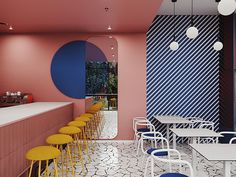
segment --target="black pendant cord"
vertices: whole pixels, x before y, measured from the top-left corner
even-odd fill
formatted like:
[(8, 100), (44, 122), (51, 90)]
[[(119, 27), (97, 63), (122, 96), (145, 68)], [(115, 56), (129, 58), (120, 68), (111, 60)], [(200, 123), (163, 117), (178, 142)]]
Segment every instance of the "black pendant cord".
[(191, 2), (191, 26), (195, 25), (194, 24), (193, 13), (193, 0)]
[(174, 33), (173, 38), (174, 36), (174, 42), (176, 38), (175, 36), (176, 30), (176, 25), (175, 12), (175, 1), (174, 3)]

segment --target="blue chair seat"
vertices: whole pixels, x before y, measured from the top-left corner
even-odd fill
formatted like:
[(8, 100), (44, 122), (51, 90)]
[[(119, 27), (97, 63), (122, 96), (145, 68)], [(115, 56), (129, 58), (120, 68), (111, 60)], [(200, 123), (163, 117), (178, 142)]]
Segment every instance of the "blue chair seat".
[(159, 176), (162, 177), (189, 177), (185, 175), (180, 173), (166, 173)]
[(149, 132), (151, 130), (148, 128), (140, 128), (136, 130), (139, 132)]
[(154, 137), (154, 133), (147, 133), (149, 134), (145, 134), (145, 136)]
[[(153, 155), (157, 156), (167, 156), (168, 154), (168, 152), (166, 151), (161, 151), (163, 152), (158, 152)], [(150, 154), (155, 150), (160, 150), (156, 148), (151, 148), (147, 150), (147, 153)]]

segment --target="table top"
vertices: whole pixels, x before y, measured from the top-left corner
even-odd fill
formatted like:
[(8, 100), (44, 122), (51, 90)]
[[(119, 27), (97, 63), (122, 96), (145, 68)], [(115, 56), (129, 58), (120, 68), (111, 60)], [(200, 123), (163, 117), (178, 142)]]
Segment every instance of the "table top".
[(12, 123), (28, 118), (45, 112), (59, 108), (73, 103), (69, 102), (36, 102), (34, 103), (24, 104), (16, 106), (1, 108), (0, 109), (0, 127), (5, 126)]
[(235, 161), (236, 159), (236, 154), (235, 152), (236, 148), (236, 144), (190, 144), (191, 147), (207, 159), (207, 160), (212, 161)]
[(223, 137), (223, 136), (216, 132), (208, 129), (200, 128), (173, 128), (171, 129), (170, 129), (173, 133), (180, 137)]
[(188, 124), (192, 122), (188, 120), (179, 116), (169, 116), (171, 115), (161, 116), (157, 115), (153, 117), (161, 123), (164, 124)]

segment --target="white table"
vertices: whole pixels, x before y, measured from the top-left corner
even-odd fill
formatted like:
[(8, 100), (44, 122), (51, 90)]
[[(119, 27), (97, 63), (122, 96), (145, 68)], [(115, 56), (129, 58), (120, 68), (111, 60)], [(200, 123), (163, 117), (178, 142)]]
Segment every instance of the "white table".
[[(188, 120), (179, 116), (160, 116), (157, 115), (153, 117), (161, 123), (164, 124), (166, 124), (167, 128), (167, 139), (169, 142), (170, 130), (170, 124), (174, 124), (173, 125), (174, 130), (176, 128), (176, 124), (189, 124), (192, 122)], [(176, 136), (177, 135), (173, 134), (173, 148), (176, 149)]]
[[(175, 128), (171, 129), (170, 130), (179, 137), (183, 137), (192, 138), (193, 141), (192, 142), (193, 144), (197, 144), (196, 143), (197, 138), (202, 137), (206, 137), (204, 138), (211, 137), (223, 137), (223, 136), (216, 132), (208, 129), (198, 128), (197, 129), (193, 128), (184, 128), (174, 129)], [(196, 172), (196, 165), (195, 161), (196, 157), (196, 151), (193, 150), (192, 153), (192, 163), (194, 171)]]
[(229, 177), (231, 176), (230, 171), (231, 166), (230, 165), (230, 161), (235, 161), (236, 159), (236, 155), (235, 151), (236, 149), (236, 144), (190, 144), (191, 147), (200, 154), (208, 160), (211, 161), (223, 161), (224, 163), (224, 177)]

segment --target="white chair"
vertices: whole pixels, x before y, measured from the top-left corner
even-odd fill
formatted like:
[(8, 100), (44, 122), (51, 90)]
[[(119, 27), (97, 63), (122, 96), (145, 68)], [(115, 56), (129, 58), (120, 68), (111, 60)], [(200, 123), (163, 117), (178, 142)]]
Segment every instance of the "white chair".
[(221, 136), (222, 135), (225, 137), (221, 137), (217, 139), (217, 142), (220, 143), (229, 143), (232, 138), (236, 136), (236, 132), (232, 131), (221, 131), (223, 132), (219, 132)]
[[(184, 173), (183, 175), (182, 169), (183, 165), (184, 165), (188, 166), (190, 174), (190, 176), (188, 177), (193, 177), (193, 169), (190, 163), (184, 160), (181, 160), (181, 156), (179, 152), (177, 150), (173, 149), (160, 149), (152, 152), (150, 157), (149, 157), (151, 160), (151, 176), (154, 177), (154, 161), (160, 161), (158, 162), (168, 163), (170, 168), (169, 170), (170, 171), (160, 175), (160, 177), (187, 177)], [(168, 154), (167, 158), (159, 157), (161, 156), (156, 156), (155, 154), (162, 152), (164, 151), (168, 152)], [(172, 172), (173, 167), (173, 163), (174, 164), (178, 165), (179, 171), (180, 172)], [(175, 155), (175, 159), (171, 158), (172, 153), (173, 154), (177, 154), (177, 160)], [(143, 175), (146, 176), (146, 173)]]
[[(207, 129), (214, 131), (214, 122), (208, 121), (201, 121), (200, 126), (199, 124), (199, 128), (204, 129), (204, 128)], [(200, 138), (199, 136), (197, 143), (205, 143), (203, 144), (215, 143), (217, 142), (217, 138), (216, 140), (213, 138)]]
[[(148, 155), (150, 156), (152, 152), (159, 149), (163, 149), (165, 148), (169, 149), (169, 143), (167, 139), (163, 137), (163, 135), (159, 132), (144, 132), (146, 133), (142, 133), (139, 142), (139, 146), (141, 146), (141, 150), (143, 154), (142, 163), (144, 163), (145, 156)], [(166, 156), (169, 154), (165, 151), (157, 153), (154, 155), (161, 156)], [(147, 142), (150, 143), (150, 147), (145, 147), (145, 141), (149, 141)], [(147, 167), (149, 162), (149, 160), (146, 161), (145, 172), (147, 171)], [(138, 156), (138, 152), (137, 150), (137, 154)]]
[(229, 144), (233, 144), (234, 141), (236, 141), (236, 137), (232, 137), (234, 138), (231, 138)]
[[(147, 118), (145, 117), (134, 117), (133, 120), (133, 131), (135, 132), (135, 124), (137, 121), (144, 120), (145, 122), (145, 120), (149, 122)], [(135, 141), (136, 137), (134, 133), (134, 139)]]
[[(145, 133), (141, 133), (141, 136), (139, 140), (138, 145), (137, 156), (139, 152), (139, 147), (141, 147), (141, 150), (144, 155), (146, 154), (150, 155), (152, 151), (159, 149), (164, 149), (165, 147), (169, 149), (169, 143), (167, 139), (163, 137), (163, 135), (159, 132), (143, 132)], [(150, 146), (152, 147), (146, 147), (144, 146), (145, 140), (148, 141), (150, 141)], [(158, 148), (158, 145), (159, 141), (161, 145)], [(164, 154), (166, 154), (165, 152)]]
[(147, 120), (137, 120), (134, 125), (134, 130), (135, 142), (138, 146), (138, 140), (140, 139), (141, 135), (141, 133), (148, 132), (155, 132), (155, 128), (154, 125), (153, 125)]

